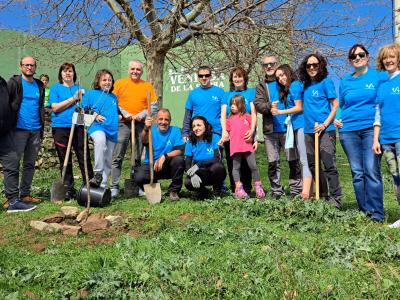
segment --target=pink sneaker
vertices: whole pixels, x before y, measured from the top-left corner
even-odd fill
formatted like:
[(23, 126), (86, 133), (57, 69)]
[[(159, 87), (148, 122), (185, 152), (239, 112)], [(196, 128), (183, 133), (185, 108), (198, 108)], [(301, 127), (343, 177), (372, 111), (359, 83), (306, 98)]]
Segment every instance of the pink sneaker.
[(261, 199), (265, 197), (265, 194), (261, 181), (257, 181), (256, 183), (255, 181), (255, 185), (256, 197), (259, 199)]
[(240, 184), (240, 187), (236, 187), (235, 190), (235, 197), (238, 199), (248, 199), (249, 197), (248, 195), (243, 188), (242, 184)]

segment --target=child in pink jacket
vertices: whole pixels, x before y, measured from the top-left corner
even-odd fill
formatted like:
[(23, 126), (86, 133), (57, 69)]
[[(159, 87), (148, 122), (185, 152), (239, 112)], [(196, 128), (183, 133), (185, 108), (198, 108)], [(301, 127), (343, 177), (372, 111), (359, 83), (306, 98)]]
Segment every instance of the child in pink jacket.
[(230, 154), (232, 158), (233, 166), (232, 173), (235, 183), (235, 197), (239, 199), (245, 199), (249, 198), (248, 194), (244, 191), (241, 181), (240, 183), (240, 165), (242, 158), (245, 158), (251, 171), (252, 177), (255, 182), (256, 197), (260, 199), (265, 197), (265, 193), (260, 179), (260, 175), (256, 164), (255, 153), (256, 143), (251, 142), (246, 142), (245, 135), (251, 128), (251, 116), (245, 110), (245, 101), (242, 95), (236, 95), (231, 98), (230, 107), (231, 114), (226, 123), (226, 128), (229, 134), (230, 144)]

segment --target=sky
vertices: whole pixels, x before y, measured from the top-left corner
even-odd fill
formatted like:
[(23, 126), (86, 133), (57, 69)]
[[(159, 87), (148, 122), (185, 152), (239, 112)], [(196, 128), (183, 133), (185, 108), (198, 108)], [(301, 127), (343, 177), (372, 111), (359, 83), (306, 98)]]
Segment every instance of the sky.
[[(335, 14), (347, 13), (351, 11), (348, 21), (338, 26), (335, 32), (350, 31), (363, 31), (355, 36), (350, 35), (346, 35), (319, 37), (321, 43), (327, 43), (343, 50), (344, 52), (354, 44), (360, 42), (364, 43), (370, 51), (373, 60), (380, 46), (393, 42), (392, 17), (392, 1), (386, 0), (359, 0), (337, 1), (345, 4), (332, 5), (332, 1), (309, 1), (312, 2), (298, 21), (298, 26), (308, 26), (313, 23), (330, 24), (334, 24), (335, 20)], [(32, 13), (38, 13), (32, 9), (40, 0), (17, 0), (10, 6), (2, 9), (0, 3), (0, 28), (19, 30), (29, 33), (36, 33), (40, 31), (36, 24), (38, 17), (28, 16)], [(345, 73), (349, 71), (346, 61), (343, 57), (336, 58), (331, 57), (329, 61), (332, 66), (342, 66), (334, 69), (335, 76), (340, 77)], [(371, 24), (375, 23), (383, 19), (387, 30), (378, 34), (372, 31), (364, 31), (364, 28), (372, 28)], [(110, 11), (107, 6), (103, 7), (99, 14), (106, 14)], [(269, 0), (272, 2), (280, 0)]]

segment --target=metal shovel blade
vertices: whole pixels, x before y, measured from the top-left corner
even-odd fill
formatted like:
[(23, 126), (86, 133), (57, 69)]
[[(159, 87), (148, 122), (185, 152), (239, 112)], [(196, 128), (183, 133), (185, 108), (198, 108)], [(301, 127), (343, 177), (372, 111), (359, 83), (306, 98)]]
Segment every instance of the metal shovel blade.
[(67, 186), (62, 183), (61, 181), (56, 181), (58, 182), (53, 182), (50, 193), (51, 195), (51, 201), (54, 202), (61, 202), (65, 200), (65, 198), (67, 191)]
[(161, 201), (161, 190), (160, 183), (151, 183), (149, 184), (144, 184), (143, 186), (145, 193), (147, 199), (150, 204), (154, 204), (162, 202)]

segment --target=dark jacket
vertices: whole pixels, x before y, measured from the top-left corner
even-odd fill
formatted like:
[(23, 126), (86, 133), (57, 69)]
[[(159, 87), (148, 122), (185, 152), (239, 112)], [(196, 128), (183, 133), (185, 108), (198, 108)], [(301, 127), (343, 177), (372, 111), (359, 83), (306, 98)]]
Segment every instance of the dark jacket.
[[(12, 118), (13, 118), (12, 128), (14, 129), (16, 128), (18, 113), (19, 112), (23, 96), (22, 79), (22, 75), (15, 75), (10, 78), (7, 84), (8, 88), (9, 98), (11, 109), (13, 114)], [(44, 107), (45, 91), (43, 84), (40, 80), (34, 78), (39, 88), (40, 97), (39, 100), (40, 120), (42, 128), (41, 131), (43, 136), (44, 126), (44, 115), (45, 111)]]
[(262, 114), (263, 118), (263, 131), (264, 135), (269, 134), (273, 132), (273, 117), (270, 110), (271, 108), (271, 104), (270, 95), (268, 87), (267, 82), (265, 79), (264, 82), (260, 82), (256, 87), (256, 95), (254, 101), (253, 99), (253, 103), (255, 107), (257, 112)]
[(4, 136), (6, 134), (13, 128), (12, 123), (13, 121), (8, 92), (7, 83), (0, 75), (0, 136)]

